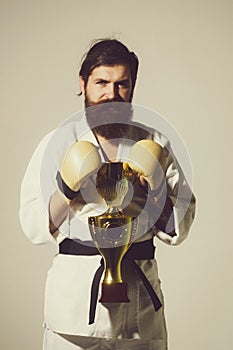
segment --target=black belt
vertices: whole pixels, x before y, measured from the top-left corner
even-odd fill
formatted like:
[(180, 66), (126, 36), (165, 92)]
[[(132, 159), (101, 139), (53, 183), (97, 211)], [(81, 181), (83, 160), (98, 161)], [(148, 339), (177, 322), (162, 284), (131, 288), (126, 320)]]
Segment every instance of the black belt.
[[(141, 242), (133, 243), (123, 258), (132, 261), (135, 269), (138, 274), (151, 298), (155, 311), (158, 311), (162, 305), (158, 297), (150, 283), (144, 273), (134, 260), (141, 260), (154, 259), (155, 248), (153, 244), (153, 239), (152, 239)], [(78, 255), (85, 255), (89, 256), (94, 255), (100, 255), (99, 251), (94, 247), (87, 246), (79, 243), (79, 242), (67, 238), (59, 244), (59, 254)], [(91, 288), (91, 297), (89, 315), (89, 324), (94, 323), (95, 313), (97, 302), (99, 285), (101, 277), (104, 271), (104, 266), (103, 259), (101, 259), (100, 267), (97, 270), (94, 276)]]

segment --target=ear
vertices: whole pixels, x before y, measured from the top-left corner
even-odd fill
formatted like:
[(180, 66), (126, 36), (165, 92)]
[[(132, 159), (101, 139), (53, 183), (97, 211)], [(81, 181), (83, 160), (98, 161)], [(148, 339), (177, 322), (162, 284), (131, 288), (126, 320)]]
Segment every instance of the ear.
[(85, 94), (85, 84), (83, 79), (82, 76), (79, 76), (79, 82), (81, 91), (84, 96)]

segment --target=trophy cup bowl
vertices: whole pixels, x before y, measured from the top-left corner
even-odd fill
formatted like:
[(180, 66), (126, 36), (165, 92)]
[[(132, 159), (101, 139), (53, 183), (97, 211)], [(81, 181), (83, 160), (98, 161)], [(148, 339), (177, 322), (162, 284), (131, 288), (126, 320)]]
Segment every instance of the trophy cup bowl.
[(105, 162), (97, 173), (96, 182), (96, 187), (98, 192), (105, 201), (108, 206), (108, 210), (103, 214), (96, 216), (92, 216), (88, 218), (89, 225), (92, 238), (104, 261), (104, 278), (102, 284), (102, 294), (99, 301), (103, 303), (108, 302), (128, 302), (130, 301), (127, 295), (127, 283), (122, 279), (121, 270), (121, 263), (124, 256), (134, 239), (137, 227), (137, 220), (134, 218), (123, 213), (120, 208), (125, 197), (128, 192), (129, 183), (134, 181), (136, 176), (135, 172), (130, 169), (127, 164), (122, 162), (109, 163)]

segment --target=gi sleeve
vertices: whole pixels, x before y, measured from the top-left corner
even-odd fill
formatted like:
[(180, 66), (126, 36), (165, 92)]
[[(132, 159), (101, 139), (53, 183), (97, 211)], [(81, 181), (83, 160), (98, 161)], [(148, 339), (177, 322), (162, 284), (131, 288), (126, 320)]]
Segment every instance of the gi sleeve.
[(169, 142), (165, 146), (167, 154), (167, 164), (165, 176), (166, 195), (166, 199), (163, 211), (159, 219), (154, 227), (154, 234), (162, 241), (170, 245), (177, 245), (184, 241), (187, 237), (195, 215), (195, 197), (190, 187), (178, 162), (172, 151)]
[(56, 243), (56, 240), (50, 232), (49, 229), (49, 220), (48, 207), (44, 198), (41, 192), (40, 179), (42, 159), (48, 142), (50, 138), (51, 134), (48, 134), (41, 142), (36, 149), (28, 165), (21, 185), (20, 206), (19, 215), (22, 228), (25, 234), (30, 241), (35, 244), (41, 244), (45, 243), (50, 242)]

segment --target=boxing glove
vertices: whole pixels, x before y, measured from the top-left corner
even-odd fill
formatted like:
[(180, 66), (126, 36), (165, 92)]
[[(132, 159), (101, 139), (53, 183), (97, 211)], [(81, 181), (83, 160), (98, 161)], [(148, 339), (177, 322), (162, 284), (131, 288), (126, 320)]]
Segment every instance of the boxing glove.
[(136, 171), (140, 175), (142, 175), (144, 179), (149, 183), (151, 191), (156, 191), (159, 187), (164, 178), (164, 173), (166, 161), (165, 153), (163, 147), (154, 141), (145, 139), (137, 142), (132, 146), (129, 156), (128, 164), (132, 170)]
[(72, 144), (65, 154), (61, 164), (60, 172), (57, 173), (57, 180), (58, 186), (61, 192), (70, 200), (74, 199), (82, 184), (87, 178), (97, 171), (101, 164), (101, 158), (99, 153), (97, 149), (91, 142), (85, 141), (77, 141)]

